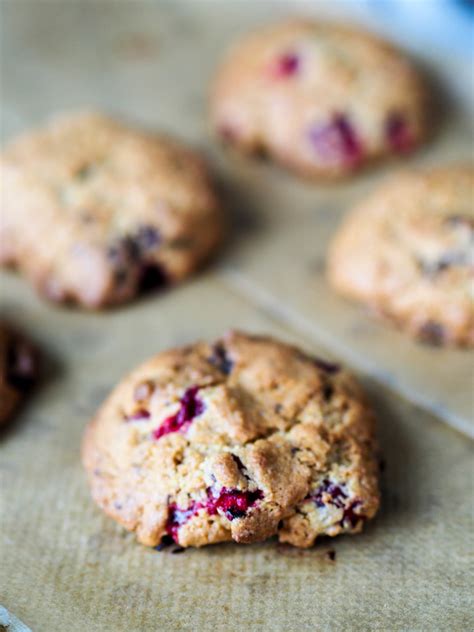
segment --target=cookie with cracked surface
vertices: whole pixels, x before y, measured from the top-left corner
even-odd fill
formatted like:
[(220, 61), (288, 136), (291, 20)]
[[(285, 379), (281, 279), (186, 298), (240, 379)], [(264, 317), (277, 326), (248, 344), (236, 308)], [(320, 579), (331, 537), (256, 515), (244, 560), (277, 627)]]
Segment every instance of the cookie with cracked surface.
[(343, 223), (330, 249), (328, 260), (328, 279), (335, 289), (348, 297), (364, 302), (382, 315), (387, 316), (409, 333), (425, 341), (438, 344), (468, 346), (474, 346), (474, 167), (458, 165), (447, 167), (401, 173), (384, 183), (354, 209)]
[(37, 354), (30, 343), (21, 335), (5, 323), (0, 321), (0, 426), (7, 422), (32, 387), (37, 373)]
[(367, 163), (389, 155), (396, 155), (411, 151), (423, 140), (426, 127), (426, 100), (423, 82), (411, 63), (395, 48), (371, 34), (344, 26), (305, 20), (290, 20), (253, 33), (232, 49), (218, 72), (211, 95), (211, 117), (218, 134), (228, 143), (247, 153), (264, 153), (306, 177), (335, 177), (348, 175)]
[(222, 232), (221, 213), (206, 165), (198, 154), (172, 139), (131, 129), (101, 114), (88, 112), (58, 117), (41, 130), (28, 133), (10, 143), (2, 153), (0, 165), (3, 186), (0, 225), (0, 263), (16, 267), (30, 279), (40, 292), (55, 301), (77, 303), (87, 308), (98, 308), (128, 301), (141, 292), (177, 282), (191, 274), (216, 247)]
[(139, 542), (153, 547), (172, 540), (184, 548), (232, 540), (242, 543), (260, 541), (277, 534), (280, 540), (301, 547), (310, 547), (318, 536), (361, 531), (364, 521), (373, 517), (379, 505), (374, 417), (354, 379), (337, 365), (308, 356), (295, 348), (269, 338), (230, 332), (214, 344), (200, 343), (159, 354), (134, 371), (117, 386), (87, 428), (81, 451), (93, 497), (100, 507), (137, 536)]

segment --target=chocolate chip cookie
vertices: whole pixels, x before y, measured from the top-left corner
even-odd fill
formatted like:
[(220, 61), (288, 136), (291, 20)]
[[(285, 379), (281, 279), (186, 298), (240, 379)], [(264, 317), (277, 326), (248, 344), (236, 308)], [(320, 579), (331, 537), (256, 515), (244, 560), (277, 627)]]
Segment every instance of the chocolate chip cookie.
[(340, 229), (330, 249), (328, 265), (329, 281), (338, 292), (365, 303), (381, 314), (388, 317), (409, 333), (427, 342), (468, 346), (474, 346), (474, 168), (470, 165), (438, 168), (427, 171), (413, 171), (400, 174), (380, 186), (351, 212)]
[(35, 380), (38, 367), (37, 354), (32, 345), (21, 335), (4, 322), (0, 322), (0, 426), (8, 421), (22, 400), (30, 390)]
[(422, 80), (410, 61), (392, 46), (371, 34), (353, 28), (307, 20), (291, 20), (254, 32), (233, 48), (219, 70), (211, 96), (213, 125), (224, 140), (244, 152), (265, 154), (303, 175), (310, 177), (331, 177), (348, 175), (367, 163), (391, 155), (403, 154), (412, 150), (421, 142), (425, 134), (427, 117), (425, 90)]
[(374, 416), (354, 379), (338, 365), (312, 357), (289, 345), (267, 338), (231, 332), (213, 344), (201, 343), (161, 353), (135, 370), (117, 386), (88, 426), (83, 443), (83, 460), (95, 501), (109, 515), (135, 534), (142, 544), (159, 547), (173, 542), (185, 548), (233, 540), (240, 543), (258, 542), (276, 534), (280, 541), (309, 548), (318, 536), (357, 532), (377, 511), (379, 501)]
[(178, 282), (196, 269), (218, 245), (222, 230), (220, 208), (204, 162), (196, 153), (170, 138), (137, 131), (98, 113), (81, 113), (58, 117), (42, 129), (28, 133), (8, 144), (1, 157), (0, 167), (3, 184), (0, 224), (0, 263), (16, 267), (31, 280), (41, 293), (55, 301), (77, 303), (87, 308), (98, 308), (128, 301), (140, 292)]

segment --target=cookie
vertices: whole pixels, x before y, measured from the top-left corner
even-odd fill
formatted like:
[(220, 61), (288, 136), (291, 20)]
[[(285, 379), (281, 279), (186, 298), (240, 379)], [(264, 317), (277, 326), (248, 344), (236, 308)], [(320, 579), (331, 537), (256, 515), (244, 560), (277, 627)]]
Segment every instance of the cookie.
[(98, 113), (78, 113), (57, 118), (43, 129), (29, 133), (11, 142), (2, 153), (0, 167), (3, 184), (0, 226), (0, 262), (17, 268), (32, 281), (41, 293), (55, 301), (77, 303), (87, 308), (98, 308), (128, 301), (141, 292), (177, 282), (191, 274), (217, 246), (222, 230), (221, 212), (205, 164), (197, 154), (174, 140), (133, 130)]
[(367, 163), (389, 155), (403, 154), (415, 148), (425, 136), (426, 120), (425, 90), (421, 79), (409, 61), (394, 47), (368, 33), (343, 26), (306, 20), (291, 20), (255, 32), (234, 47), (218, 72), (211, 96), (211, 118), (218, 133), (226, 142), (247, 153), (263, 153), (304, 176), (327, 178), (349, 175)]
[(8, 421), (23, 399), (31, 389), (37, 374), (37, 355), (31, 344), (22, 336), (3, 322), (0, 322), (0, 426)]
[(452, 166), (425, 171), (419, 170), (399, 174), (379, 187), (350, 213), (340, 229), (330, 249), (328, 261), (328, 278), (333, 287), (342, 294), (365, 303), (379, 313), (388, 317), (409, 333), (426, 341), (439, 344), (469, 346), (474, 345), (474, 166)]
[(306, 355), (297, 349), (272, 339), (231, 332), (213, 344), (200, 343), (158, 354), (129, 375), (114, 390), (88, 426), (83, 443), (82, 454), (94, 500), (109, 515), (135, 534), (140, 543), (154, 547), (173, 542), (185, 548), (227, 541), (251, 544), (277, 534), (280, 541), (309, 548), (318, 536), (360, 532), (365, 521), (373, 517), (379, 505), (374, 417), (355, 380), (337, 365)]

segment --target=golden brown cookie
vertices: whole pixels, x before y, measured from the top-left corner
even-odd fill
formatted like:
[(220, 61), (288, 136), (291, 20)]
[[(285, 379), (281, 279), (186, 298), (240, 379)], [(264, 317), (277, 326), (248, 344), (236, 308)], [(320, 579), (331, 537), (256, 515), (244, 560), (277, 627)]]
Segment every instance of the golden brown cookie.
[(474, 168), (470, 166), (453, 166), (425, 171), (414, 171), (399, 174), (381, 185), (349, 214), (335, 238), (330, 250), (328, 264), (328, 279), (338, 292), (365, 303), (381, 314), (388, 317), (411, 334), (429, 342), (470, 346), (474, 345)]
[(231, 332), (213, 344), (202, 343), (161, 353), (132, 372), (114, 390), (88, 426), (83, 443), (83, 460), (95, 501), (108, 514), (134, 533), (142, 544), (153, 546), (174, 542), (185, 548), (232, 540), (242, 543), (260, 541), (277, 534), (280, 541), (309, 548), (318, 536), (361, 531), (364, 521), (373, 517), (379, 505), (374, 417), (355, 380), (337, 365), (306, 355), (296, 348), (268, 338)]
[(211, 103), (213, 125), (223, 139), (244, 152), (263, 153), (303, 175), (310, 177), (326, 177), (343, 176), (355, 171), (367, 163), (389, 155), (405, 153), (415, 148), (424, 137), (426, 124), (425, 91), (420, 76), (400, 51), (373, 35), (353, 28), (307, 20), (290, 20), (253, 33), (233, 48), (219, 70), (213, 89)]
[(31, 280), (41, 293), (56, 301), (71, 301), (91, 309), (121, 303), (131, 299), (139, 292), (180, 281), (198, 267), (216, 247), (222, 232), (221, 214), (206, 166), (198, 155), (172, 139), (136, 131), (97, 113), (82, 113), (59, 117), (42, 129), (28, 133), (10, 143), (1, 156), (2, 206), (0, 221), (0, 263), (15, 266)]
[(0, 322), (0, 426), (7, 422), (22, 400), (30, 390), (36, 377), (38, 366), (37, 354), (30, 343), (25, 340), (21, 335), (3, 322)]

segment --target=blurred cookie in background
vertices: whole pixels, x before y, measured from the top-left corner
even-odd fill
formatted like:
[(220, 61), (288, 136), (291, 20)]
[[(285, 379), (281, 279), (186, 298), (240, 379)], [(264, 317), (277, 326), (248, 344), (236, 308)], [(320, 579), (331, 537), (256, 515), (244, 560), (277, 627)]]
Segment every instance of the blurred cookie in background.
[(471, 164), (400, 173), (381, 185), (352, 211), (343, 223), (330, 248), (328, 263), (328, 280), (338, 292), (367, 304), (381, 314), (388, 317), (409, 333), (427, 342), (444, 345), (474, 346), (474, 168)]
[(247, 153), (263, 153), (304, 176), (328, 178), (350, 175), (371, 161), (412, 151), (425, 137), (427, 129), (426, 95), (423, 81), (409, 60), (391, 45), (371, 34), (354, 28), (305, 20), (291, 20), (253, 33), (233, 48), (219, 70), (212, 91), (212, 121), (220, 137), (229, 144)]
[(21, 402), (27, 395), (33, 386), (38, 374), (38, 355), (32, 344), (6, 322), (0, 320), (0, 426), (8, 422)]
[(34, 284), (40, 293), (54, 301), (75, 303), (87, 308), (98, 308), (128, 301), (141, 292), (173, 284), (187, 277), (215, 250), (222, 233), (222, 215), (206, 164), (198, 154), (175, 140), (131, 129), (101, 114), (89, 112), (59, 116), (42, 129), (27, 133), (11, 142), (2, 153), (0, 166), (3, 185), (0, 227), (0, 263), (17, 268)]

